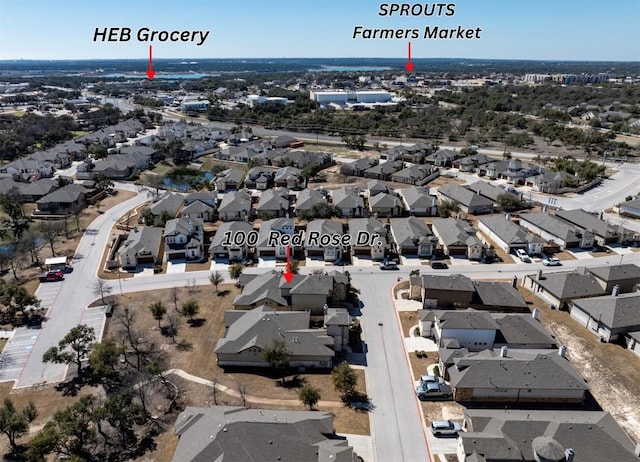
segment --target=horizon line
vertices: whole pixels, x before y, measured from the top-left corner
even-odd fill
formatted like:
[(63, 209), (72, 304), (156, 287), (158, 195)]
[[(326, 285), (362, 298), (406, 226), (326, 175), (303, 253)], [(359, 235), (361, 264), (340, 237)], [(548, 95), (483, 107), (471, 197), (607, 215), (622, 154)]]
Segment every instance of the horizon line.
[[(595, 63), (638, 63), (640, 66), (640, 60), (628, 59), (630, 60), (582, 59), (556, 59), (534, 58), (480, 58), (458, 57), (438, 57), (420, 58), (412, 57), (412, 61), (431, 60), (452, 60), (485, 61), (499, 61), (568, 62)], [(366, 59), (406, 61), (406, 58), (392, 57), (339, 57), (335, 56), (319, 57), (312, 57), (295, 56), (291, 57), (202, 57), (198, 58), (194, 57), (170, 57), (154, 58), (154, 61), (179, 60), (280, 60), (303, 59), (313, 60), (322, 59), (335, 59), (358, 60)], [(147, 62), (149, 58), (61, 58), (57, 59), (35, 58), (1, 58), (0, 62), (31, 62), (35, 61), (54, 62), (72, 62), (95, 61), (142, 61)]]

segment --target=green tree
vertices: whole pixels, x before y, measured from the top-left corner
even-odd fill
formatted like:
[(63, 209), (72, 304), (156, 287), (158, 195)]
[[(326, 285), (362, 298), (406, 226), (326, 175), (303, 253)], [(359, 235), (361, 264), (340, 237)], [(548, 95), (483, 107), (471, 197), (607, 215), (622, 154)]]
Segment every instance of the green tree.
[(182, 308), (181, 311), (183, 315), (188, 317), (190, 322), (193, 322), (193, 318), (199, 313), (199, 306), (197, 302), (193, 300), (189, 300), (182, 304)]
[(314, 408), (321, 398), (320, 391), (319, 389), (310, 385), (304, 385), (298, 392), (298, 398), (302, 404), (308, 406), (310, 410)]
[(161, 322), (163, 318), (167, 311), (166, 307), (164, 305), (161, 301), (157, 301), (149, 306), (149, 308), (154, 319), (158, 321), (158, 328), (161, 328)]
[(106, 379), (115, 379), (117, 376), (116, 366), (119, 360), (122, 349), (113, 338), (108, 337), (97, 343), (92, 346), (89, 356), (89, 364), (94, 375), (99, 378)]
[(224, 283), (224, 278), (222, 274), (218, 271), (215, 271), (211, 273), (209, 277), (209, 281), (215, 286), (216, 294), (218, 294), (218, 287), (223, 281)]
[[(126, 391), (109, 396), (101, 406), (97, 408), (93, 416), (94, 420), (98, 423), (99, 432), (101, 428), (100, 422), (105, 421), (114, 429), (117, 431), (119, 438), (119, 451), (125, 451), (136, 447), (138, 440), (135, 430), (136, 425), (144, 422), (146, 418), (146, 413), (143, 407), (133, 402), (133, 395)], [(107, 441), (111, 439), (108, 435), (105, 438)]]
[(103, 174), (96, 174), (93, 179), (95, 183), (96, 188), (102, 190), (106, 190), (114, 187), (114, 185), (113, 181), (108, 178)]
[(284, 384), (285, 380), (285, 374), (289, 367), (290, 357), (289, 353), (287, 352), (285, 340), (277, 339), (272, 342), (272, 344), (264, 349), (263, 354), (263, 359), (268, 362), (270, 366), (278, 372), (281, 376), (282, 383)]
[(501, 210), (506, 211), (511, 211), (518, 210), (522, 209), (523, 205), (523, 201), (517, 196), (513, 194), (507, 192), (499, 194), (496, 198), (496, 202), (499, 206)]
[(299, 264), (298, 260), (291, 260), (290, 262), (289, 269), (291, 273), (295, 274), (299, 274)]
[(44, 353), (42, 361), (47, 362), (70, 364), (76, 364), (80, 376), (82, 372), (82, 360), (88, 354), (95, 339), (95, 332), (93, 328), (86, 325), (79, 324), (71, 329), (59, 342), (57, 347), (55, 346), (50, 348)]
[(456, 201), (452, 200), (445, 199), (440, 202), (438, 209), (439, 216), (443, 218), (448, 218), (452, 212), (456, 212), (459, 211), (459, 206)]
[(10, 227), (15, 239), (20, 239), (23, 233), (28, 227), (22, 206), (16, 194), (10, 193), (8, 194), (0, 194), (0, 209), (10, 218)]
[(14, 453), (18, 453), (21, 449), (16, 440), (27, 433), (29, 429), (29, 425), (37, 416), (37, 412), (33, 403), (29, 402), (27, 406), (19, 412), (12, 401), (9, 397), (6, 397), (2, 406), (0, 406), (0, 432), (4, 433), (7, 437)]
[(362, 135), (343, 135), (342, 138), (342, 142), (347, 145), (348, 148), (361, 151), (363, 150), (366, 142), (366, 138)]
[(235, 264), (230, 265), (228, 270), (229, 274), (229, 276), (237, 282), (239, 279), (242, 273), (244, 268), (242, 264), (238, 263), (233, 263)]
[(332, 381), (335, 389), (341, 396), (344, 400), (354, 394), (357, 384), (358, 379), (356, 373), (345, 360), (332, 370), (331, 375)]

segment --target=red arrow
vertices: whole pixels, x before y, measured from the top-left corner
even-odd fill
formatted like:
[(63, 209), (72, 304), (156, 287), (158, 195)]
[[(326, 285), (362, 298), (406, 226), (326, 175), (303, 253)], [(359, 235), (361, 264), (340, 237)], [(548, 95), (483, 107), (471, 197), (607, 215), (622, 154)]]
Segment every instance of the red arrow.
[(283, 274), (284, 277), (287, 283), (291, 283), (292, 280), (295, 274), (291, 272), (291, 268), (290, 266), (291, 262), (290, 245), (287, 245), (286, 250), (286, 270)]
[(152, 45), (149, 45), (149, 67), (147, 71), (146, 72), (149, 79), (149, 80), (153, 80), (154, 77), (156, 73), (157, 72), (153, 70), (152, 65)]
[(413, 71), (414, 67), (414, 66), (411, 62), (411, 42), (408, 42), (408, 61), (406, 65), (405, 66), (408, 73), (411, 73)]

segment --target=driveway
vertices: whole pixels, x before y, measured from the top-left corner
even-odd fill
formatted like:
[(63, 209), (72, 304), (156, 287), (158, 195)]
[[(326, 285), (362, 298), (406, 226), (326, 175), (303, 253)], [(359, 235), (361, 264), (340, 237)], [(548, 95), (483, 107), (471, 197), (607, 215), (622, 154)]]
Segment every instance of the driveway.
[(177, 274), (186, 272), (186, 262), (184, 261), (179, 260), (175, 260), (173, 261), (168, 261), (167, 264), (166, 274)]

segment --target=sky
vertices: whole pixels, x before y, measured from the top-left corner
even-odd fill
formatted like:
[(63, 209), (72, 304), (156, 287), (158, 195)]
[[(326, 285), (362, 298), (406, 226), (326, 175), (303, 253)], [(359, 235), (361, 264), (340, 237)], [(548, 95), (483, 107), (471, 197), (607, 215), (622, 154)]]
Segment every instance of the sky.
[[(359, 25), (365, 28), (419, 29), (421, 34), (426, 26), (448, 28), (483, 29), (478, 40), (439, 40), (411, 39), (413, 58), (459, 58), (614, 61), (640, 61), (640, 0), (455, 0), (454, 16), (385, 17), (379, 15), (381, 2), (370, 0), (179, 0), (0, 0), (0, 59), (145, 59), (152, 43), (156, 58), (239, 58), (358, 57), (404, 58), (407, 52), (407, 39), (352, 39), (354, 27)], [(139, 42), (134, 35), (141, 26), (154, 30), (211, 31), (205, 43)], [(93, 42), (95, 27), (129, 27), (135, 32), (130, 42)], [(404, 0), (411, 5), (430, 2)]]

